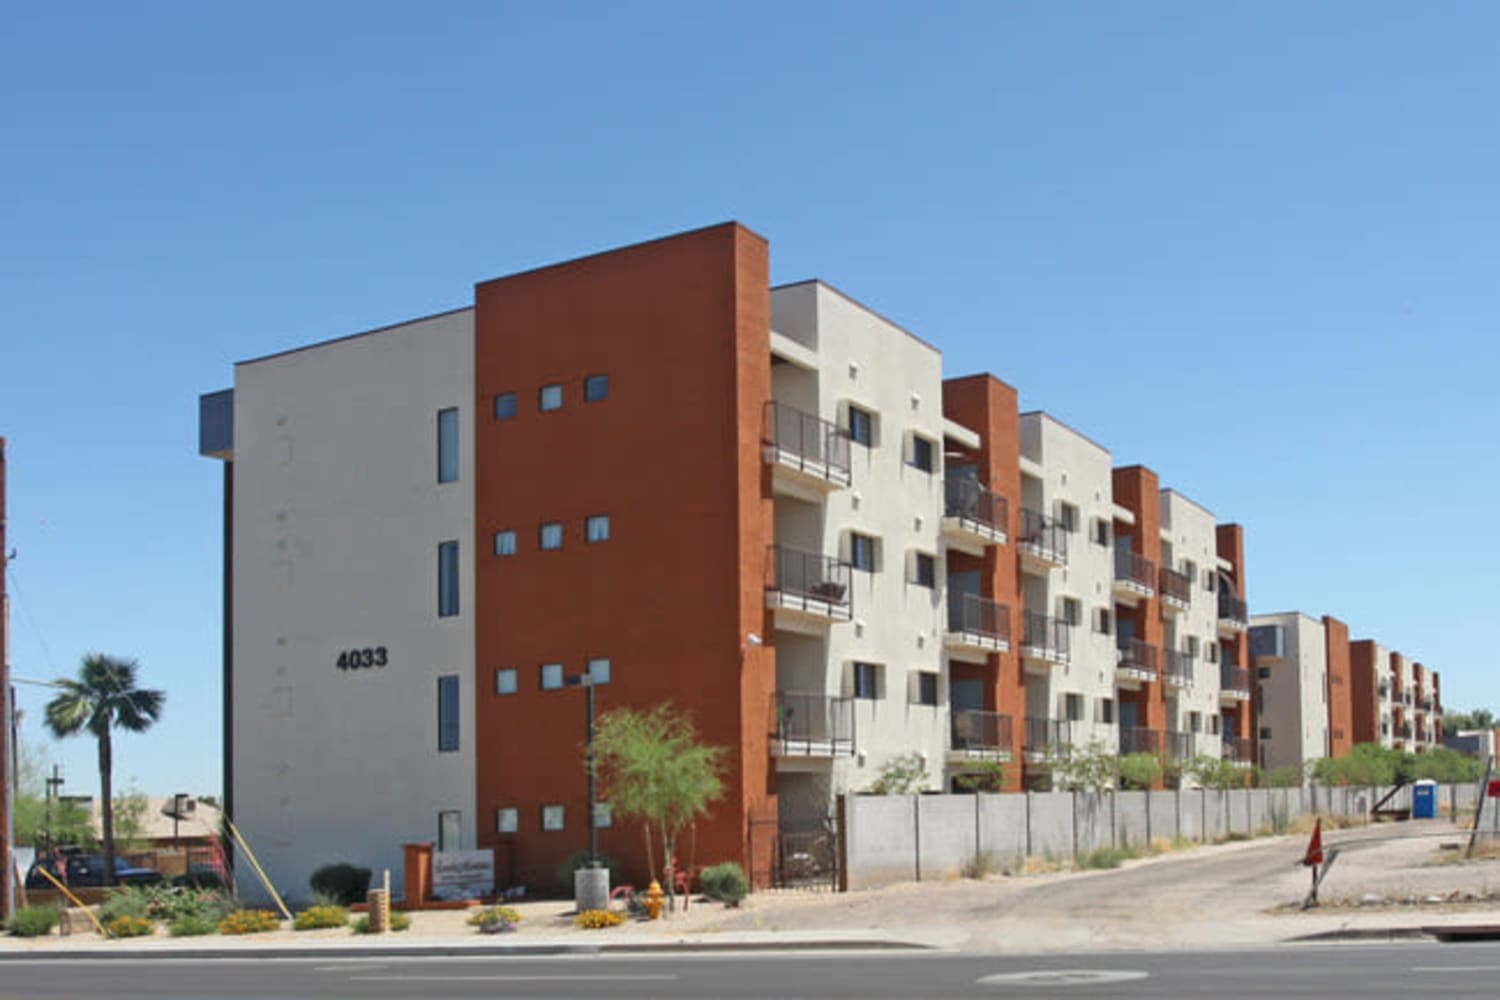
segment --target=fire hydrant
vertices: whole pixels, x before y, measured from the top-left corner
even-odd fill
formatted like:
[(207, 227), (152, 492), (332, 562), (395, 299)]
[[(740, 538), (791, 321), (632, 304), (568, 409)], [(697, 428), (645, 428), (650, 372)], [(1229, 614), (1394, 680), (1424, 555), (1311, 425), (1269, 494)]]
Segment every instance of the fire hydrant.
[(650, 919), (655, 920), (660, 918), (663, 905), (663, 893), (659, 882), (653, 879), (646, 891), (644, 905)]

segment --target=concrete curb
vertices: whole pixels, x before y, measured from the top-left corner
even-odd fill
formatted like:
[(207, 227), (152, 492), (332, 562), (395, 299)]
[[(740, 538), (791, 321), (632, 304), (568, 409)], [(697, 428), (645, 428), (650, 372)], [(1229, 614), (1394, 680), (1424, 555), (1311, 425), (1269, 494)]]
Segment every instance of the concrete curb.
[(1421, 939), (1429, 936), (1433, 928), (1415, 927), (1386, 927), (1384, 928), (1352, 928), (1327, 931), (1293, 937), (1285, 940), (1291, 943), (1322, 943), (1342, 941), (1388, 941)]

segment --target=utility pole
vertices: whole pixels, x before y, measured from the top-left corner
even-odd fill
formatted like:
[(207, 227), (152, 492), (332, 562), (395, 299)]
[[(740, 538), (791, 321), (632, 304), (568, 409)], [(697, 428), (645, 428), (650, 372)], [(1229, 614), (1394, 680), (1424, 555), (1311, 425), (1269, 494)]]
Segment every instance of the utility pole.
[(65, 782), (60, 773), (60, 766), (54, 763), (52, 776), (46, 779), (46, 815), (45, 824), (46, 858), (49, 862), (52, 858), (54, 849), (52, 831), (52, 803), (55, 797), (60, 801), (60, 788)]

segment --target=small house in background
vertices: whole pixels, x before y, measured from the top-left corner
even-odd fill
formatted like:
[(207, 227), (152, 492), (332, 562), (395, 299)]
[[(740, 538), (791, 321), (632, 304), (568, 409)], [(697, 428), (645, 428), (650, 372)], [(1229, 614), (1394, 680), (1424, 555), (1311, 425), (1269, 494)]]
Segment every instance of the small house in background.
[[(168, 880), (187, 873), (225, 875), (225, 866), (218, 838), (222, 815), (216, 805), (188, 795), (165, 796), (147, 796), (139, 830), (122, 830), (120, 812), (117, 806), (115, 817), (115, 833), (118, 853), (138, 866), (159, 870)], [(94, 838), (102, 838), (102, 818), (97, 797), (87, 797), (81, 801), (89, 813)]]

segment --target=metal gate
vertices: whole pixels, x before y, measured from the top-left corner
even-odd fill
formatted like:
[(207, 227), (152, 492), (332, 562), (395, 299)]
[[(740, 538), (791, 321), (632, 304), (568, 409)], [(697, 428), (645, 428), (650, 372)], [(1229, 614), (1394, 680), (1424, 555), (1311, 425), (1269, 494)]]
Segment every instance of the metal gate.
[(840, 891), (841, 833), (837, 814), (816, 817), (752, 818), (749, 824), (749, 851), (752, 862), (752, 881), (755, 886), (804, 891)]

